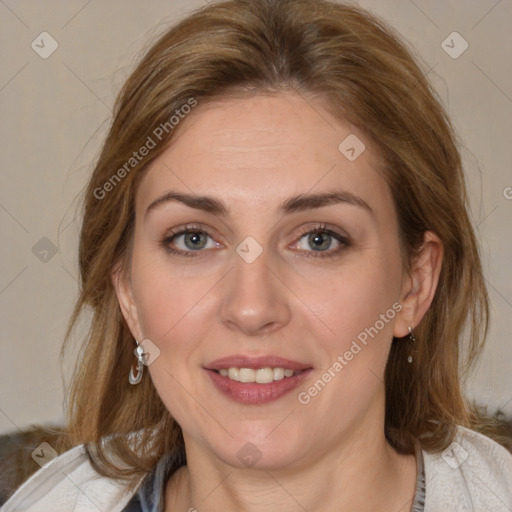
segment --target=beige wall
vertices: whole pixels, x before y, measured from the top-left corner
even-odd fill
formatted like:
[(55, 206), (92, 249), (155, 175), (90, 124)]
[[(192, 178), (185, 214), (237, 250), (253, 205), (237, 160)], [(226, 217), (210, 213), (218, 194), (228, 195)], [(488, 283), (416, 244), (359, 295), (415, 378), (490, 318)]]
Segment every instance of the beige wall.
[[(62, 420), (63, 386), (58, 356), (66, 325), (76, 293), (77, 198), (85, 184), (108, 123), (114, 96), (146, 40), (187, 11), (206, 2), (180, 0), (122, 1), (6, 0), (0, 3), (0, 45), (3, 62), (0, 70), (1, 138), (1, 167), (0, 222), (2, 237), (0, 288), (0, 377), (0, 433), (37, 423)], [(512, 257), (512, 139), (512, 32), (509, 26), (512, 15), (511, 0), (365, 0), (358, 3), (385, 17), (416, 49), (447, 106), (465, 147), (464, 155), (475, 221), (482, 245), (493, 315), (488, 347), (468, 389), (472, 395), (496, 408), (500, 407), (512, 416), (511, 362), (512, 358), (512, 281), (509, 268)], [(452, 58), (442, 49), (442, 42), (456, 30), (470, 45), (458, 58)], [(50, 40), (36, 37), (46, 30), (58, 43), (57, 51), (44, 60), (30, 46), (35, 39), (40, 53), (51, 50)], [(462, 40), (454, 40), (452, 52), (461, 49)]]

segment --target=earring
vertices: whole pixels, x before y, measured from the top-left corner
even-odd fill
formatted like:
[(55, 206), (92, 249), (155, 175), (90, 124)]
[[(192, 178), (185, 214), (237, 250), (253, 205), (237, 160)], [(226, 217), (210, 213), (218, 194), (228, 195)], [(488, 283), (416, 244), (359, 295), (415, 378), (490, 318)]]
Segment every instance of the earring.
[[(135, 353), (137, 357), (136, 364), (132, 365), (129, 375), (129, 380), (130, 384), (135, 385), (141, 381), (143, 373), (144, 361), (144, 350), (142, 346), (137, 343), (137, 348), (135, 349)], [(137, 369), (135, 374), (134, 370), (135, 366)]]
[[(410, 326), (408, 327), (409, 331), (409, 339), (414, 343), (416, 340), (414, 336), (412, 328)], [(407, 359), (408, 362), (411, 363), (412, 363), (413, 359), (412, 355), (409, 355)]]

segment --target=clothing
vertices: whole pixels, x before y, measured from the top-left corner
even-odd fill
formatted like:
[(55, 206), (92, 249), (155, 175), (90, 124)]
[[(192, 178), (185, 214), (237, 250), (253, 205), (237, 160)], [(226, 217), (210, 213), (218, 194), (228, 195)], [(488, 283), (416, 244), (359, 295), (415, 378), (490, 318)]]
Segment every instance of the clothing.
[[(84, 445), (80, 445), (62, 454), (29, 478), (1, 508), (0, 512), (90, 512), (95, 509), (104, 512), (133, 512), (137, 510), (137, 500), (141, 501), (138, 511), (149, 512), (160, 512), (157, 507), (168, 477), (167, 470), (176, 471), (176, 457), (165, 455), (146, 478), (142, 478), (137, 492), (128, 494), (116, 480), (99, 476), (92, 467), (86, 454)], [(512, 512), (512, 454), (489, 438), (463, 427), (458, 427), (455, 441), (441, 454), (431, 454), (422, 450), (426, 488), (424, 512)]]
[(416, 487), (414, 499), (410, 512), (425, 512), (426, 488), (426, 482), (423, 451), (421, 450), (421, 446), (419, 442), (415, 442), (415, 450), (416, 466), (417, 474)]

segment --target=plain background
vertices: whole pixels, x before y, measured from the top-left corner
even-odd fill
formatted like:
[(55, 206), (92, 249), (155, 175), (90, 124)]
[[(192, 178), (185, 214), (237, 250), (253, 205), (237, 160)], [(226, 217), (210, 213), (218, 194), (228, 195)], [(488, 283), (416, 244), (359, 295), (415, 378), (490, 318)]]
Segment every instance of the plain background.
[[(62, 369), (58, 358), (67, 322), (77, 295), (77, 244), (80, 219), (77, 208), (81, 192), (91, 172), (109, 122), (114, 97), (142, 51), (160, 32), (205, 1), (166, 0), (136, 1), (61, 0), (0, 0), (0, 48), (1, 162), (0, 223), (2, 238), (0, 286), (0, 433), (20, 430), (34, 423), (62, 423), (64, 402), (63, 385), (70, 375), (68, 363)], [(448, 109), (461, 141), (474, 221), (480, 242), (492, 307), (491, 328), (485, 353), (468, 384), (469, 395), (490, 406), (490, 412), (499, 408), (512, 417), (511, 363), (512, 359), (512, 283), (509, 266), (512, 259), (511, 223), (512, 219), (512, 61), (511, 0), (363, 0), (358, 3), (384, 18), (408, 41)], [(48, 32), (58, 43), (57, 51), (44, 60), (30, 45), (43, 32)], [(451, 58), (441, 45), (455, 30), (469, 45), (458, 58)], [(463, 42), (456, 38), (455, 47)]]

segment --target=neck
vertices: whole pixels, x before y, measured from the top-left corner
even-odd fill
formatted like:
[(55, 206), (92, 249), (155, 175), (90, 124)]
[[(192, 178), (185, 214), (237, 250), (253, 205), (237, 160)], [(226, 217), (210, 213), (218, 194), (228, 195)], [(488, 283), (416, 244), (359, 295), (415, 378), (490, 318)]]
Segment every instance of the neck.
[(409, 511), (413, 503), (416, 480), (416, 464), (414, 455), (400, 456), (386, 441), (384, 435), (378, 435), (373, 431), (368, 431), (363, 436), (359, 430), (324, 453), (318, 453), (284, 468), (257, 469), (253, 468), (236, 468), (223, 463), (213, 456), (205, 457), (203, 451), (192, 443), (187, 443), (187, 466), (181, 468), (168, 482), (166, 492), (165, 511), (180, 510), (210, 512), (221, 510), (243, 512), (269, 512), (277, 509), (283, 512), (302, 510), (314, 510), (320, 512), (336, 510), (367, 512), (378, 510), (394, 510)]

